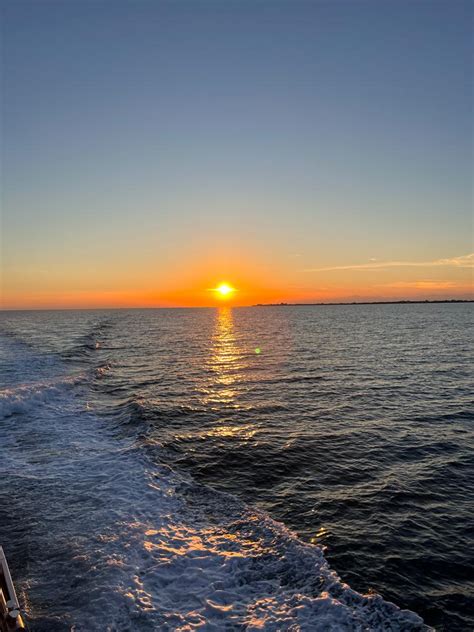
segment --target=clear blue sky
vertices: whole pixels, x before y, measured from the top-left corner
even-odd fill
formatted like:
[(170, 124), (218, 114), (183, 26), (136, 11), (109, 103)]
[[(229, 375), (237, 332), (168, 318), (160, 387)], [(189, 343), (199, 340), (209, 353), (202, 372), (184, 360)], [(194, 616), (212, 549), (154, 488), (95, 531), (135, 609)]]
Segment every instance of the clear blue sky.
[[(16, 0), (3, 3), (3, 235), (4, 291), (8, 305), (74, 304), (89, 293), (146, 292), (152, 282), (158, 300), (171, 275), (179, 285), (183, 268), (221, 266), (224, 274), (236, 273), (237, 257), (254, 262), (262, 280), (281, 278), (281, 295), (319, 296), (325, 287), (349, 296), (351, 283), (359, 295), (365, 282), (368, 294), (384, 295), (383, 282), (361, 276), (349, 282), (324, 268), (379, 262), (438, 262), (472, 253), (472, 3), (459, 1), (239, 1), (33, 1)], [(468, 278), (463, 268), (435, 264), (433, 271), (391, 267), (385, 283), (450, 282), (463, 294)]]

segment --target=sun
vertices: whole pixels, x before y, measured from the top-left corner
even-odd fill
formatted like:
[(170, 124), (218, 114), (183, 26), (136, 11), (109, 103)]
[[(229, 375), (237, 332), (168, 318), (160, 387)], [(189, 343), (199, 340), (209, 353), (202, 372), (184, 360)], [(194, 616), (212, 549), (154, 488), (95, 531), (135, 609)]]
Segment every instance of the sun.
[(234, 288), (229, 284), (225, 282), (221, 282), (216, 288), (213, 288), (213, 290), (220, 299), (225, 299), (230, 298), (230, 296), (237, 290)]

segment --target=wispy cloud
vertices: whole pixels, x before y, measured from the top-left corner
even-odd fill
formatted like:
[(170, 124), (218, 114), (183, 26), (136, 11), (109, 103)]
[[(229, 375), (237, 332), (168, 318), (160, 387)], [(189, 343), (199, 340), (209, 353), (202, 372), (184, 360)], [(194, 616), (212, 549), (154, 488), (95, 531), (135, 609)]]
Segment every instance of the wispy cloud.
[(463, 285), (455, 282), (447, 281), (418, 280), (420, 281), (407, 282), (401, 281), (388, 284), (379, 285), (378, 287), (401, 289), (410, 289), (433, 290), (442, 290), (460, 288), (465, 289)]
[(447, 259), (441, 259), (430, 261), (421, 262), (399, 261), (395, 261), (381, 262), (372, 260), (368, 263), (347, 265), (305, 269), (304, 272), (319, 272), (343, 270), (362, 270), (383, 269), (395, 267), (443, 267), (474, 268), (474, 253), (469, 254)]

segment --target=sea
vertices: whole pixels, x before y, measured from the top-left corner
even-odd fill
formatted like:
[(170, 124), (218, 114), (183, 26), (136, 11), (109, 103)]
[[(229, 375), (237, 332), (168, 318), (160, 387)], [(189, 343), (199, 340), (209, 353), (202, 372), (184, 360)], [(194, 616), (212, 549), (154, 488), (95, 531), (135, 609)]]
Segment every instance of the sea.
[(0, 537), (31, 632), (260, 631), (469, 631), (474, 629), (473, 304), (415, 304), (231, 307), (186, 309), (0, 312)]

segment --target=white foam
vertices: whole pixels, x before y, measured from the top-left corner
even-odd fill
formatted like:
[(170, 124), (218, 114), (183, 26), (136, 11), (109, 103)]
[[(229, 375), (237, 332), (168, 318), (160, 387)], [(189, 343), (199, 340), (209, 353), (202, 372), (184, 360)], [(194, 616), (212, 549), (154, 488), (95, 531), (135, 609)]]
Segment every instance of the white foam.
[(68, 376), (25, 384), (18, 385), (0, 390), (0, 417), (7, 417), (17, 413), (24, 413), (61, 395), (64, 390), (84, 381), (84, 374), (75, 374), (77, 375)]
[(84, 373), (9, 388), (0, 392), (3, 436), (9, 438), (0, 445), (0, 475), (10, 493), (8, 508), (17, 517), (26, 509), (29, 521), (28, 540), (32, 543), (26, 572), (18, 587), (19, 595), (28, 594), (28, 616), (33, 629), (49, 630), (59, 622), (75, 632), (175, 630), (181, 632), (194, 630), (305, 631), (355, 630), (392, 631), (428, 630), (416, 614), (401, 610), (378, 595), (362, 596), (345, 585), (329, 567), (320, 548), (302, 542), (284, 526), (233, 498), (195, 483), (189, 476), (175, 472), (156, 461), (160, 448), (134, 444), (135, 439), (119, 437), (113, 427), (94, 413), (94, 403), (87, 400), (87, 389), (78, 388), (86, 378)]
[[(262, 513), (246, 507), (234, 498), (202, 486), (164, 466), (153, 464), (141, 449), (127, 440), (119, 439), (92, 414), (71, 400), (59, 417), (44, 409), (40, 422), (45, 444), (23, 449), (23, 461), (9, 465), (10, 474), (31, 477), (35, 482), (37, 520), (43, 521), (31, 535), (38, 547), (29, 567), (28, 590), (30, 602), (29, 616), (33, 626), (44, 618), (42, 602), (48, 602), (48, 615), (71, 626), (77, 632), (90, 632), (106, 630), (278, 630), (425, 630), (420, 618), (373, 595), (364, 597), (343, 584), (329, 567), (320, 548), (300, 542), (294, 534)], [(16, 423), (18, 441), (21, 432)]]

